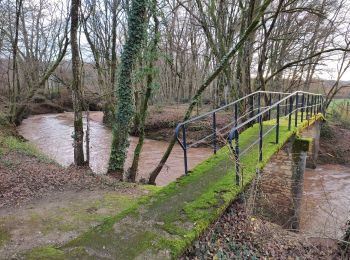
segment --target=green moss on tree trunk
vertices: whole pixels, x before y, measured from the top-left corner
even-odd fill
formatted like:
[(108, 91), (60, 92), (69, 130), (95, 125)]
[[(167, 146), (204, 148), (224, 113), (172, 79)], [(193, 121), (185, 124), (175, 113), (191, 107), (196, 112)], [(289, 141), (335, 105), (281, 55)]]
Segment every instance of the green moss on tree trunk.
[(109, 173), (115, 173), (121, 177), (123, 170), (129, 144), (128, 138), (129, 136), (129, 131), (134, 114), (133, 89), (131, 81), (133, 66), (145, 36), (145, 30), (147, 18), (146, 13), (148, 0), (133, 0), (132, 3), (128, 21), (128, 36), (121, 57), (120, 71), (117, 89), (118, 100), (116, 116), (116, 123), (113, 128), (113, 137), (109, 165)]

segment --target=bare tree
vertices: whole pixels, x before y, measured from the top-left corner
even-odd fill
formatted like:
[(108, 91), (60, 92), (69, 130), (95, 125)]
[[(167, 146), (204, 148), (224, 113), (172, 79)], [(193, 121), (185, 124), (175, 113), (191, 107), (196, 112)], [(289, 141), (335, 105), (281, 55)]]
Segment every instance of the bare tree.
[(81, 69), (80, 54), (78, 40), (79, 16), (80, 0), (72, 0), (71, 5), (71, 29), (70, 33), (71, 37), (72, 64), (72, 73), (73, 77), (72, 86), (72, 97), (74, 113), (74, 132), (73, 137), (74, 157), (74, 161), (75, 165), (80, 166), (84, 165), (85, 161), (84, 159), (83, 142), (84, 133), (83, 129), (82, 112), (82, 97), (81, 74)]

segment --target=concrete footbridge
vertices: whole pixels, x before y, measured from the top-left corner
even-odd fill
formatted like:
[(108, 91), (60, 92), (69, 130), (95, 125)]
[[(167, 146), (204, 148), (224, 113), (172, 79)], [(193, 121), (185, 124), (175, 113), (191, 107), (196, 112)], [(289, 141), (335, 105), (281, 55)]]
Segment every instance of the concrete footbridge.
[[(323, 118), (323, 95), (300, 91), (290, 93), (258, 91), (219, 108), (181, 123), (176, 128), (175, 133), (177, 140), (184, 152), (184, 175), (177, 180), (147, 197), (140, 200), (136, 205), (121, 213), (108, 219), (101, 225), (96, 227), (63, 246), (56, 249), (64, 259), (170, 259), (179, 257), (225, 210), (243, 191), (253, 183), (260, 186), (260, 195), (257, 199), (259, 204), (266, 211), (276, 216), (285, 227), (298, 229), (299, 213), (302, 190), (303, 173), (306, 166), (315, 167), (318, 152), (319, 130), (319, 123)], [(213, 147), (213, 155), (192, 169), (188, 168), (188, 156), (192, 148), (204, 144)], [(207, 135), (199, 138), (195, 134), (197, 127), (208, 128)], [(231, 117), (230, 123), (225, 125), (223, 117)], [(282, 205), (277, 209), (273, 206)]]

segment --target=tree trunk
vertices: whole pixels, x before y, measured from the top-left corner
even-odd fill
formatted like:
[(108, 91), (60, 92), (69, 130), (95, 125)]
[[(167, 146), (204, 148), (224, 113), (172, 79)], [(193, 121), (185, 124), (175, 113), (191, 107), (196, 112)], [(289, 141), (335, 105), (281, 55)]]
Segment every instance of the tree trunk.
[(10, 122), (15, 123), (16, 121), (17, 107), (17, 103), (19, 100), (20, 86), (18, 74), (17, 58), (18, 44), (19, 22), (22, 6), (22, 0), (16, 0), (16, 13), (15, 32), (15, 36), (14, 40), (12, 44), (12, 70), (13, 68), (12, 75), (12, 85), (13, 85), (11, 93), (12, 93), (11, 98)]
[(141, 107), (140, 111), (139, 134), (139, 138), (138, 143), (134, 151), (134, 155), (132, 165), (130, 169), (129, 168), (129, 173), (128, 180), (132, 182), (136, 181), (138, 169), (138, 165), (144, 141), (145, 133), (145, 123), (148, 107), (148, 102), (152, 92), (152, 85), (154, 81), (154, 74), (153, 70), (157, 57), (157, 48), (159, 40), (159, 21), (155, 12), (156, 2), (154, 0), (153, 13), (153, 19), (155, 24), (154, 30), (154, 34), (151, 48), (150, 52), (150, 59), (148, 68), (149, 72), (147, 76), (147, 87), (146, 91)]
[(144, 0), (133, 0), (132, 2), (128, 20), (128, 36), (121, 57), (120, 72), (117, 90), (118, 99), (116, 120), (117, 120), (116, 124), (113, 129), (113, 137), (108, 172), (117, 176), (115, 177), (121, 178), (123, 173), (124, 165), (127, 153), (127, 149), (129, 145), (128, 137), (130, 128), (134, 114), (133, 95), (134, 91), (131, 82), (132, 70), (143, 40), (145, 35), (145, 24), (147, 20), (146, 12), (148, 1)]
[(78, 41), (78, 36), (77, 38), (79, 23), (79, 16), (80, 0), (72, 0), (71, 5), (71, 40), (72, 62), (72, 72), (73, 76), (72, 89), (72, 98), (74, 113), (74, 135), (73, 137), (74, 141), (73, 145), (74, 149), (74, 164), (78, 166), (84, 165), (83, 139), (84, 135), (83, 129), (82, 110), (82, 91), (81, 86), (80, 57)]

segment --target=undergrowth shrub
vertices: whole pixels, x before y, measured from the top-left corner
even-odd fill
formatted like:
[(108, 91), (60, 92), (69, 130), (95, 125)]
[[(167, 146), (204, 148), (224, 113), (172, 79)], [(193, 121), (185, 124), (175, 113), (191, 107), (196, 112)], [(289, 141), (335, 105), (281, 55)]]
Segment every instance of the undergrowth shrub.
[(324, 122), (321, 126), (321, 130), (320, 132), (321, 138), (328, 139), (333, 139), (335, 137), (335, 133), (334, 133), (332, 128), (330, 126), (328, 122)]

